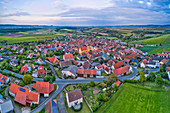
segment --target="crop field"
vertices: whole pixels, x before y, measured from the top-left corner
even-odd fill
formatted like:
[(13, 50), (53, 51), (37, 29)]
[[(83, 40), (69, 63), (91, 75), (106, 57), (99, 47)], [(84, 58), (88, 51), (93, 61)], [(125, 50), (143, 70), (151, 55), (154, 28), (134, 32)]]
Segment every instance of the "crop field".
[(0, 37), (0, 41), (7, 40), (8, 43), (15, 43), (24, 42), (28, 42), (42, 40), (51, 39), (57, 36), (58, 35), (54, 35), (42, 34), (30, 34), (26, 35), (19, 37), (14, 38), (10, 37)]
[(154, 87), (153, 84), (148, 86), (144, 86), (136, 84), (131, 84), (127, 83), (123, 85), (116, 94), (112, 96), (112, 98), (97, 110), (97, 113), (169, 113), (170, 109), (170, 89), (166, 89), (165, 87), (162, 88)]
[(134, 41), (131, 43), (140, 44), (148, 45), (153, 44), (160, 44), (161, 42), (161, 44), (165, 43), (165, 41), (169, 40), (170, 34), (166, 35), (164, 35), (157, 37), (143, 40), (138, 41)]
[(112, 40), (117, 39), (119, 38), (115, 37), (112, 37), (102, 36), (98, 36), (98, 38), (104, 38)]

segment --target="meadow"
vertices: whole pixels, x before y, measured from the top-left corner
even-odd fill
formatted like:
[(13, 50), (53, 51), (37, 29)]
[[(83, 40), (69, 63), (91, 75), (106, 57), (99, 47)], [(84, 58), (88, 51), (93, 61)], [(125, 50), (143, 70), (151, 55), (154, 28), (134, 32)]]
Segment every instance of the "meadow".
[(111, 97), (112, 98), (97, 110), (97, 113), (168, 113), (170, 110), (170, 89), (168, 89), (164, 87), (163, 88), (155, 87), (155, 85), (154, 83), (148, 84), (145, 86), (144, 86), (137, 84), (133, 84), (125, 83), (118, 91), (118, 92)]

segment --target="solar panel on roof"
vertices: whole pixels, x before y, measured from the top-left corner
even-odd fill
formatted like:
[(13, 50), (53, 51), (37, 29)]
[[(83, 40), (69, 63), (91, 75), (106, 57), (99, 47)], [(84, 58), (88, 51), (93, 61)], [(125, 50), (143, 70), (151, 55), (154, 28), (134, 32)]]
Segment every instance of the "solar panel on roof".
[(20, 91), (25, 92), (25, 89), (21, 88), (20, 87)]
[(4, 77), (2, 77), (1, 80), (4, 80)]

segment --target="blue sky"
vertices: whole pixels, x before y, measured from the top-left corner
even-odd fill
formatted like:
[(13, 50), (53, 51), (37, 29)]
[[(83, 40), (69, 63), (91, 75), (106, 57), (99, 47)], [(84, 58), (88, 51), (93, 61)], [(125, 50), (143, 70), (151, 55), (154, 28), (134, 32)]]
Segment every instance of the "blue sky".
[(161, 24), (170, 24), (170, 0), (0, 0), (0, 24), (23, 24), (44, 25), (48, 25), (71, 26), (101, 26), (122, 25), (132, 25)]

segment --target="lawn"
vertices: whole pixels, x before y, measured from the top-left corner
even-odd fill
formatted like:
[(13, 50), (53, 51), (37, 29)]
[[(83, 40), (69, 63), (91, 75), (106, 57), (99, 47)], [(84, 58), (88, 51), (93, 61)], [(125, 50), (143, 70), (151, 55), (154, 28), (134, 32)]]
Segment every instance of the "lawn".
[[(69, 107), (66, 105), (67, 113), (91, 113), (91, 112), (88, 106), (85, 101), (84, 99), (83, 102), (83, 106), (81, 110), (82, 111), (76, 112), (71, 108), (67, 108)], [(66, 102), (66, 104), (67, 104), (67, 103)]]
[(153, 54), (162, 53), (163, 50), (170, 51), (170, 47), (159, 47), (153, 50), (148, 52), (149, 54)]
[(145, 52), (149, 52), (159, 47), (157, 46), (143, 46), (145, 47), (136, 48), (138, 49)]
[(152, 84), (146, 84), (146, 86), (144, 86), (136, 84), (131, 84), (127, 83), (123, 85), (116, 94), (112, 96), (112, 98), (97, 110), (97, 113), (168, 113), (170, 110), (170, 89), (163, 88), (159, 88), (155, 87), (156, 86), (151, 83)]

